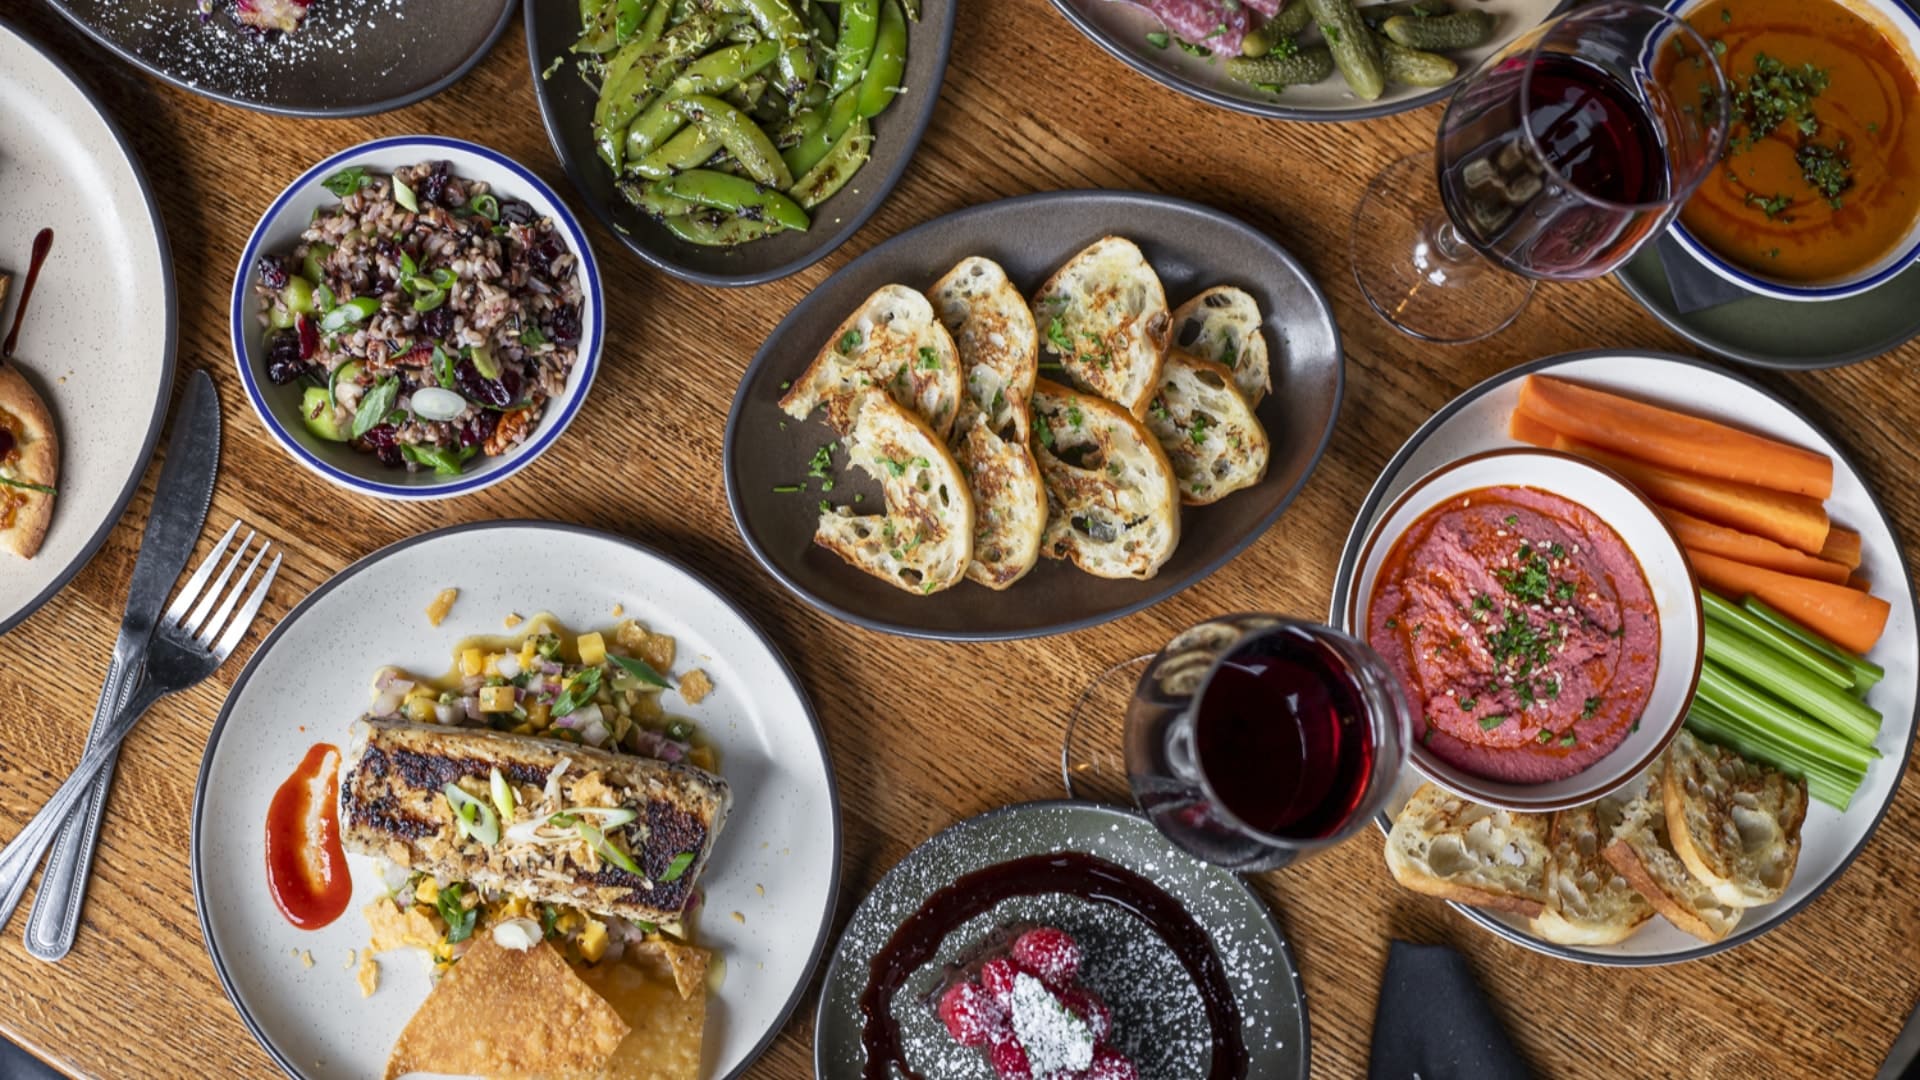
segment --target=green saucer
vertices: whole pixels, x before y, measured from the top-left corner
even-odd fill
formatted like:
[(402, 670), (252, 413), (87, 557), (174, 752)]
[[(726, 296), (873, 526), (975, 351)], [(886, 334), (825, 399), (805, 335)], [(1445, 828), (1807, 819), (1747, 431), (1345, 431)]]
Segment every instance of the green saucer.
[(1777, 369), (1806, 370), (1841, 366), (1879, 356), (1920, 335), (1920, 265), (1911, 268), (1877, 288), (1852, 298), (1819, 302), (1793, 302), (1752, 295), (1725, 304), (1685, 313), (1676, 310), (1666, 272), (1655, 245), (1650, 244), (1614, 274), (1620, 284), (1661, 322), (1699, 347), (1745, 363)]

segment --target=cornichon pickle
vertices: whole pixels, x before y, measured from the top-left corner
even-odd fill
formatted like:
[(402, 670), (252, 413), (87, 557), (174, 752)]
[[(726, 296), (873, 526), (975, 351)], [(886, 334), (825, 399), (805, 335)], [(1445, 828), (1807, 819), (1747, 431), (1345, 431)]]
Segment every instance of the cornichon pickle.
[(1430, 17), (1448, 14), (1453, 10), (1449, 0), (1399, 0), (1395, 2), (1363, 5), (1358, 10), (1364, 21), (1377, 30), (1387, 19), (1403, 15), (1419, 17)]
[(1358, 14), (1351, 0), (1306, 0), (1320, 29), (1337, 67), (1356, 96), (1368, 101), (1377, 100), (1384, 91), (1385, 82), (1374, 37)]
[(1382, 37), (1378, 42), (1384, 75), (1388, 83), (1417, 87), (1439, 87), (1451, 82), (1458, 73), (1458, 63), (1447, 57), (1407, 47)]
[(1226, 68), (1229, 75), (1237, 80), (1265, 87), (1278, 87), (1318, 83), (1332, 74), (1335, 65), (1330, 50), (1324, 46), (1299, 47), (1290, 55), (1282, 56), (1278, 51), (1259, 58), (1240, 57), (1227, 60)]
[[(1310, 9), (1304, 0), (1289, 0), (1281, 10), (1261, 27), (1271, 43), (1276, 43), (1282, 38), (1290, 38), (1296, 36), (1312, 24), (1313, 18)], [(1368, 9), (1362, 9), (1363, 13)]]
[(1434, 51), (1472, 48), (1486, 43), (1492, 36), (1494, 20), (1486, 11), (1471, 9), (1444, 15), (1424, 17), (1401, 15), (1387, 19), (1381, 26), (1381, 31), (1389, 40), (1409, 48)]

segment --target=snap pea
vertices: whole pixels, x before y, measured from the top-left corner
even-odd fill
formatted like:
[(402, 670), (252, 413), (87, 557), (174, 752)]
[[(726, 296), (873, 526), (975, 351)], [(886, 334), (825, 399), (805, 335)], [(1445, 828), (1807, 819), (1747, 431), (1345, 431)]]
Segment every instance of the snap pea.
[(634, 50), (623, 73), (616, 78), (610, 74), (595, 108), (595, 128), (610, 133), (622, 132), (650, 102), (652, 94), (664, 88), (676, 74), (681, 63), (701, 54), (734, 31), (741, 24), (732, 17), (697, 14), (669, 28), (652, 42), (639, 37), (628, 47)]
[(841, 189), (868, 160), (872, 140), (868, 120), (859, 117), (835, 145), (827, 156), (789, 188), (789, 192), (804, 209), (812, 210)]
[(907, 38), (906, 21), (898, 0), (884, 0), (877, 28), (873, 52), (866, 71), (859, 84), (858, 112), (861, 116), (871, 118), (883, 112), (902, 89), (901, 82), (904, 73)]
[(858, 83), (866, 71), (873, 52), (877, 33), (880, 5), (879, 0), (841, 0), (836, 60), (828, 92), (836, 96)]
[(858, 106), (859, 87), (854, 87), (840, 95), (822, 115), (826, 116), (825, 123), (811, 130), (794, 145), (783, 152), (783, 158), (791, 171), (796, 174), (806, 173), (822, 160), (859, 115)]
[(654, 220), (659, 221), (669, 217), (691, 213), (698, 208), (697, 204), (670, 195), (660, 190), (658, 182), (642, 184), (631, 181), (623, 181), (617, 184), (623, 196), (633, 205)]
[(740, 7), (754, 22), (765, 36), (779, 42), (783, 49), (779, 62), (781, 84), (796, 93), (815, 77), (815, 67), (808, 46), (807, 27), (787, 0), (742, 0)]
[(1433, 53), (1409, 48), (1390, 39), (1380, 38), (1377, 42), (1380, 52), (1384, 77), (1391, 84), (1428, 88), (1443, 86), (1452, 81), (1458, 73), (1458, 64), (1450, 58)]
[(697, 127), (689, 126), (656, 148), (645, 157), (631, 165), (631, 170), (649, 179), (662, 179), (678, 171), (694, 168), (710, 159), (722, 147), (718, 141), (710, 138)]
[(685, 126), (685, 118), (670, 108), (672, 101), (694, 94), (718, 94), (729, 90), (772, 64), (779, 51), (777, 43), (764, 41), (756, 43), (730, 45), (703, 56), (684, 69), (663, 92), (627, 129), (624, 151), (628, 159), (635, 160), (645, 156)]
[[(772, 133), (776, 145), (782, 149), (784, 158), (786, 151), (796, 146), (808, 136), (824, 128), (828, 120), (828, 110), (812, 109), (786, 119)], [(793, 161), (789, 161), (790, 169)]]
[(697, 245), (717, 247), (731, 247), (783, 231), (783, 227), (772, 221), (750, 219), (721, 213), (708, 212), (669, 216), (661, 222), (678, 238)]
[(613, 50), (618, 44), (615, 28), (615, 21), (617, 4), (612, 0), (582, 0), (579, 6), (583, 30), (582, 36), (572, 47), (572, 51), (601, 55)]
[(1226, 71), (1234, 79), (1264, 87), (1280, 87), (1318, 83), (1333, 74), (1334, 62), (1330, 50), (1325, 46), (1303, 46), (1286, 55), (1276, 52), (1257, 58), (1240, 57), (1227, 60)]
[(823, 4), (810, 4), (806, 9), (806, 14), (813, 41), (829, 49), (836, 47), (837, 33), (835, 21), (826, 12)]
[(1304, 0), (1288, 0), (1284, 7), (1263, 25), (1262, 29), (1270, 40), (1276, 42), (1283, 38), (1294, 38), (1312, 24), (1313, 15)]
[(1386, 19), (1380, 30), (1388, 40), (1409, 48), (1423, 50), (1446, 50), (1470, 48), (1483, 44), (1492, 37), (1494, 18), (1483, 10), (1469, 9), (1450, 14), (1424, 17), (1401, 15)]
[(744, 112), (753, 113), (768, 95), (770, 84), (766, 77), (757, 76), (743, 82), (720, 96)]
[(742, 177), (707, 169), (690, 169), (663, 180), (660, 186), (663, 193), (705, 206), (730, 212), (754, 221), (771, 221), (794, 231), (807, 231), (811, 222), (804, 210), (788, 196)]
[[(638, 35), (649, 7), (647, 0), (615, 0), (613, 21), (616, 43), (623, 44), (634, 39)], [(656, 0), (663, 4), (665, 0)]]
[(1367, 4), (1359, 7), (1358, 11), (1364, 21), (1377, 31), (1387, 19), (1403, 15), (1422, 17), (1445, 15), (1453, 10), (1449, 0), (1398, 0), (1389, 3)]
[(722, 99), (708, 95), (690, 95), (672, 102), (671, 108), (697, 126), (706, 137), (719, 143), (759, 183), (784, 189), (793, 183), (793, 175), (768, 135), (740, 109)]
[(1368, 101), (1377, 100), (1384, 91), (1385, 84), (1375, 39), (1358, 14), (1352, 0), (1305, 0), (1319, 26), (1336, 66), (1356, 96)]

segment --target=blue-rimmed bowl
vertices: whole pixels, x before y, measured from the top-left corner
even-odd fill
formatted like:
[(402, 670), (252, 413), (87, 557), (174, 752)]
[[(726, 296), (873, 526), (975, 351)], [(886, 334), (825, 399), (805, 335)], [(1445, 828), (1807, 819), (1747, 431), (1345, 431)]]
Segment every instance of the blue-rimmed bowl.
[[(1677, 217), (1671, 227), (1673, 237), (1694, 259), (1724, 279), (1753, 293), (1781, 300), (1811, 302), (1835, 300), (1860, 295), (1882, 285), (1920, 261), (1920, 218), (1909, 224), (1906, 235), (1879, 260), (1843, 277), (1813, 283), (1788, 281), (1761, 275), (1735, 264), (1696, 238)], [(1900, 0), (1837, 0), (1843, 7), (1865, 20), (1891, 41), (1916, 75), (1920, 77), (1920, 17)], [(1708, 4), (1720, 4), (1724, 0), (1666, 0), (1666, 10), (1684, 16)], [(1734, 73), (1727, 73), (1731, 84)]]
[[(404, 500), (438, 499), (476, 491), (500, 482), (530, 463), (558, 439), (583, 404), (594, 377), (604, 341), (605, 312), (600, 274), (579, 221), (553, 190), (523, 165), (489, 148), (463, 140), (433, 136), (402, 136), (371, 141), (345, 149), (312, 166), (276, 197), (250, 235), (236, 272), (231, 299), (230, 331), (237, 366), (251, 404), (269, 433), (297, 462), (335, 484), (377, 498)], [(550, 401), (531, 437), (502, 456), (475, 456), (460, 476), (440, 476), (428, 470), (412, 472), (383, 465), (376, 457), (310, 435), (299, 417), (302, 382), (279, 386), (267, 379), (264, 339), (259, 320), (261, 303), (252, 286), (253, 267), (261, 254), (292, 251), (315, 211), (334, 206), (339, 200), (322, 185), (325, 178), (355, 165), (384, 175), (406, 165), (447, 160), (456, 176), (486, 182), (498, 197), (521, 199), (555, 223), (575, 255), (582, 295), (581, 338), (565, 392)]]

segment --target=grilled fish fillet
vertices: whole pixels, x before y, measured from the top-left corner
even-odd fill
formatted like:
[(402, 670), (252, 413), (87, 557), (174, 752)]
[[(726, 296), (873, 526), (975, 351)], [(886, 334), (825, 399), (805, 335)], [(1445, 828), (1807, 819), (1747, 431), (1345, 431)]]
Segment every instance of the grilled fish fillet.
[[(338, 785), (343, 845), (350, 851), (385, 857), (412, 870), (602, 914), (656, 923), (681, 916), (731, 807), (727, 781), (697, 768), (556, 741), (473, 728), (451, 727), (368, 717), (356, 722)], [(546, 839), (515, 839), (509, 822), (501, 823), (502, 839), (492, 847), (461, 834), (443, 787), (450, 782), (488, 804), (490, 776), (495, 767), (514, 789), (516, 811), (511, 822), (524, 824), (544, 815), (586, 807), (627, 808), (638, 815), (634, 822), (604, 830), (608, 841), (626, 850), (645, 876), (623, 870), (563, 827), (550, 828)]]

